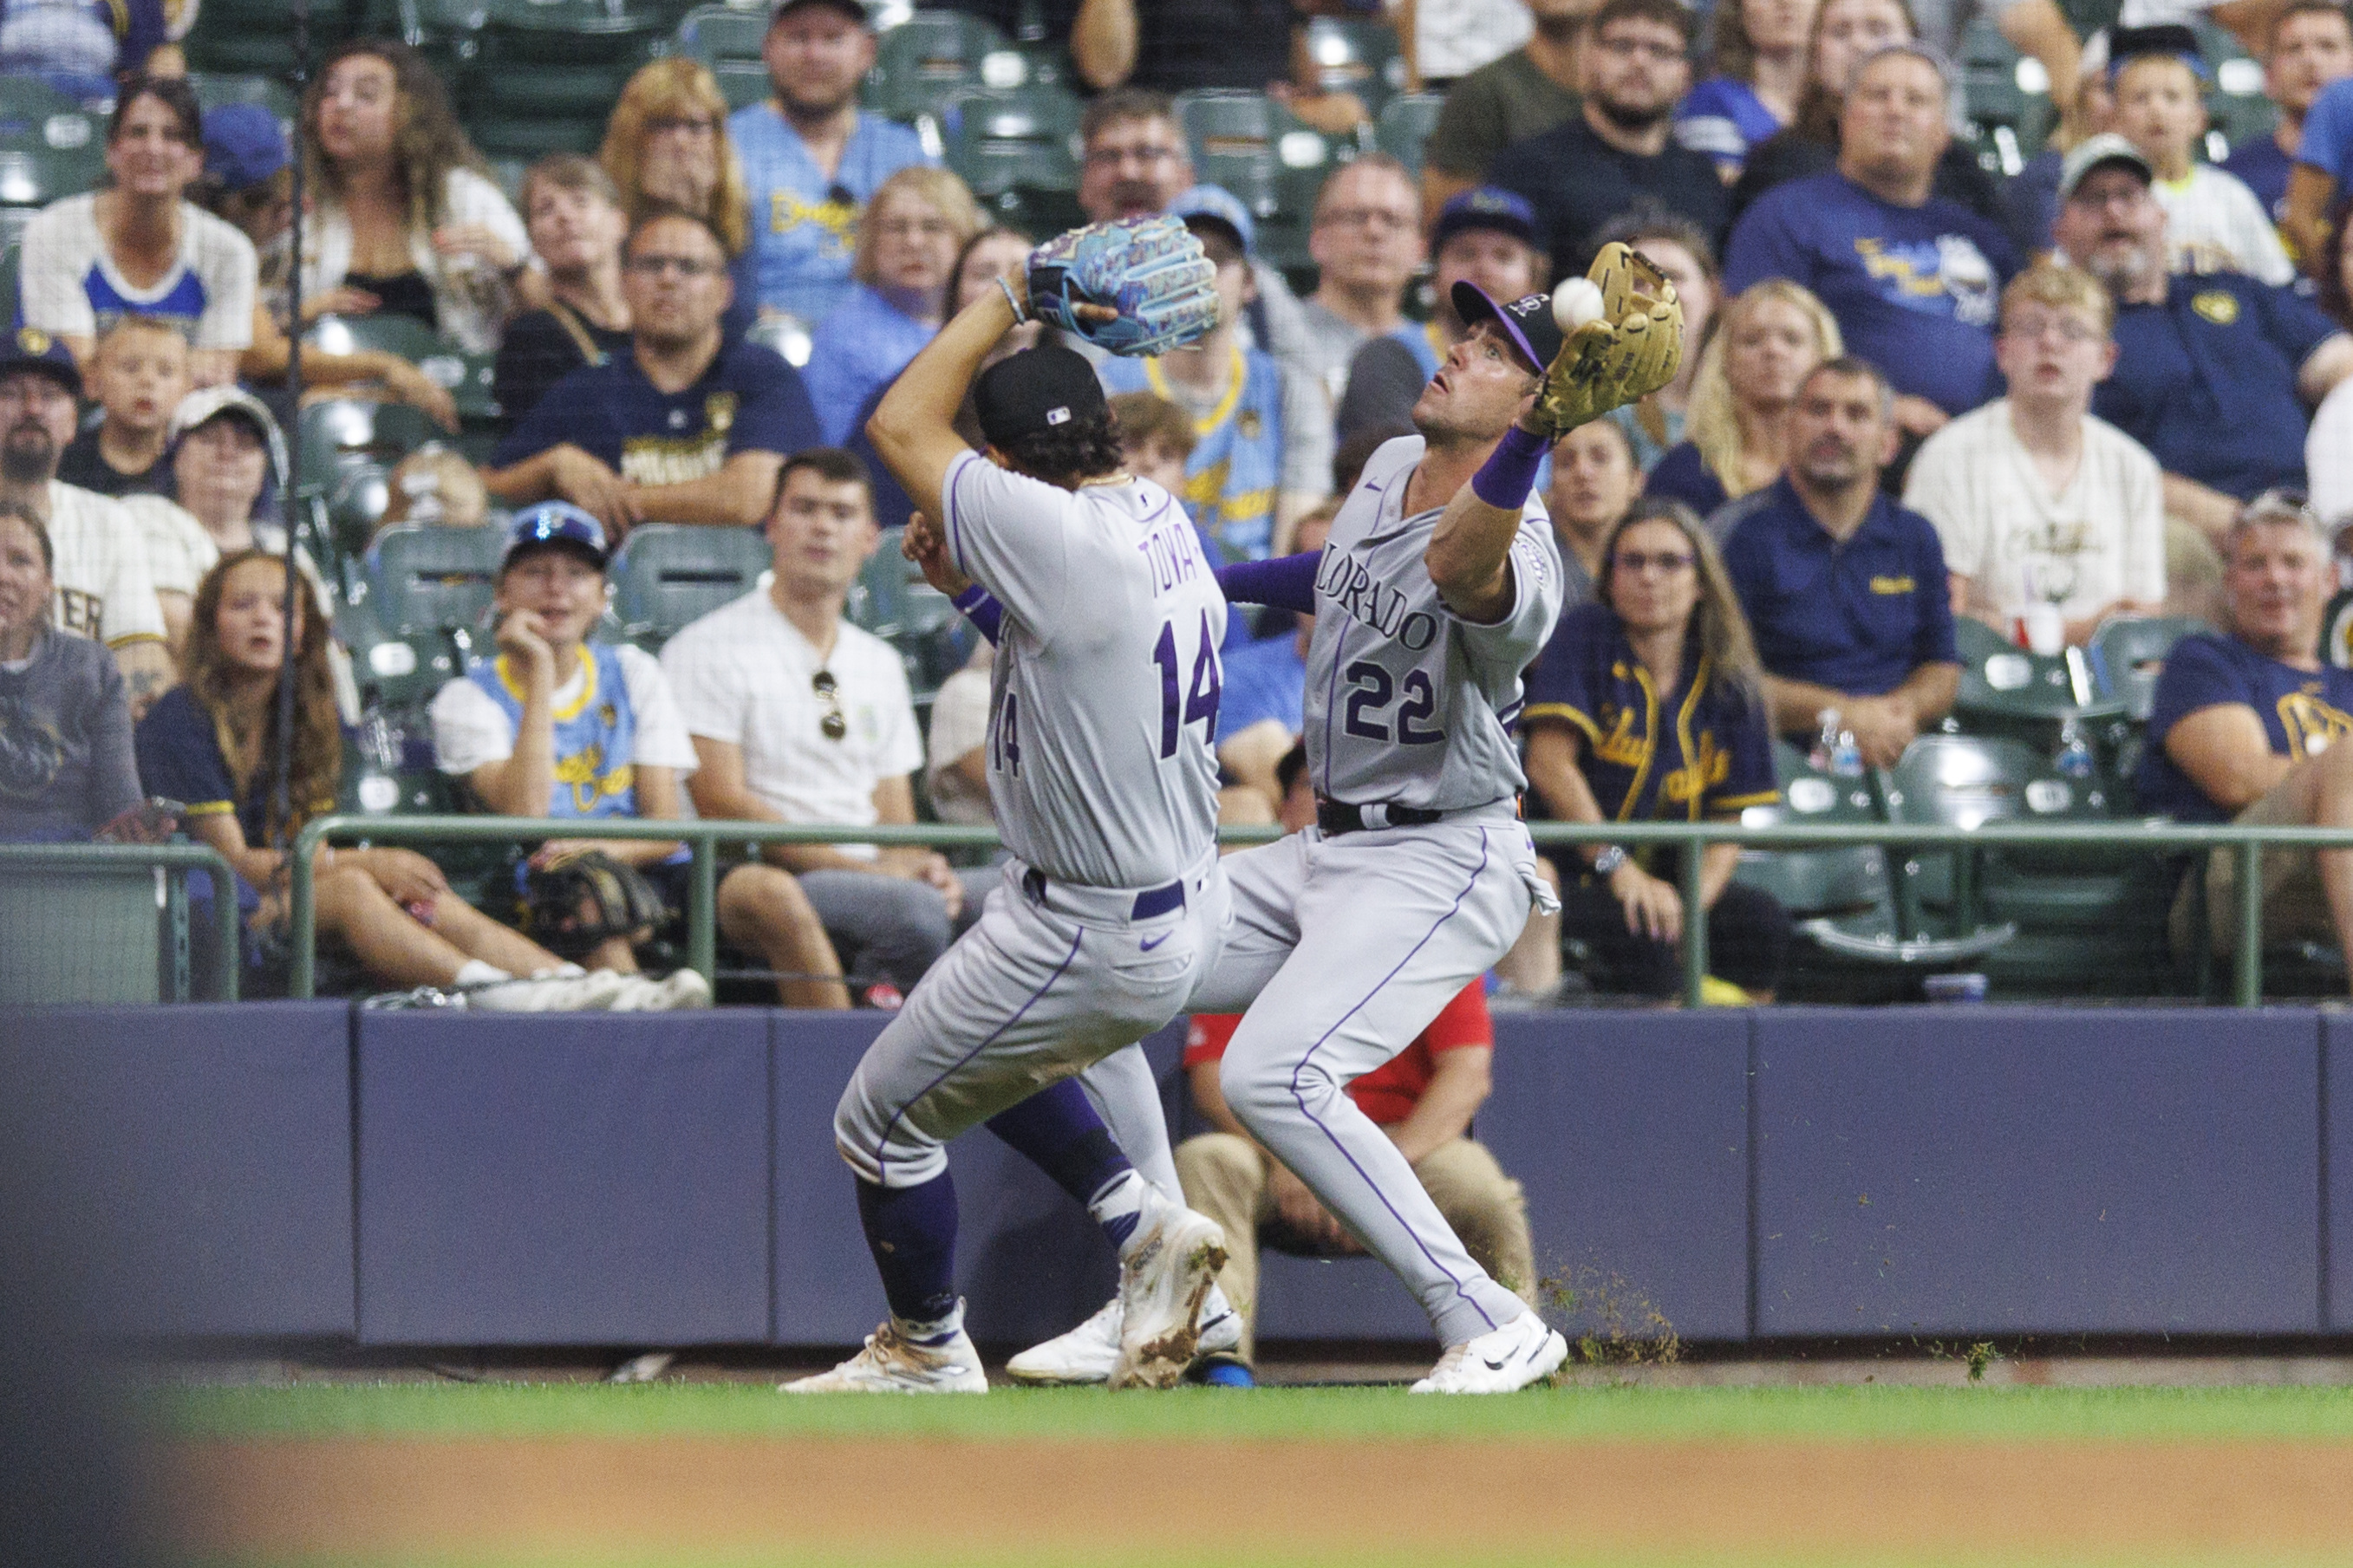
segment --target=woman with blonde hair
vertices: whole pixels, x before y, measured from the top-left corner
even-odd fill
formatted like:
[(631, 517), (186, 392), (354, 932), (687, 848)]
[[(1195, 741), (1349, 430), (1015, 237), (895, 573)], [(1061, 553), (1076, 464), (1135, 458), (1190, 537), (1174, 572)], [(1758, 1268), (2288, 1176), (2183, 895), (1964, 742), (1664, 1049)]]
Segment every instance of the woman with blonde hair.
[[(139, 772), (148, 793), (186, 803), (185, 830), (221, 852), (237, 874), (237, 895), (257, 942), (248, 965), (283, 950), (288, 906), (288, 852), (269, 846), (291, 839), (305, 823), (336, 807), (344, 747), (327, 653), (326, 617), (300, 575), (292, 650), (295, 698), (290, 737), (280, 733), (277, 689), (286, 661), (286, 571), (283, 560), (254, 549), (224, 556), (197, 586), (184, 684), (165, 693), (134, 731)], [(706, 992), (668, 989), (641, 976), (584, 973), (485, 916), (457, 895), (434, 862), (408, 849), (321, 847), (315, 864), (318, 931), (339, 940), (374, 981), (465, 992), (468, 1005), (498, 1010), (661, 1009), (707, 999)], [(290, 752), (289, 806), (275, 805), (275, 760), (282, 748)]]
[(614, 109), (596, 159), (618, 192), (627, 231), (654, 211), (681, 209), (709, 222), (728, 257), (736, 296), (721, 324), (732, 335), (749, 326), (756, 316), (756, 275), (751, 266), (749, 197), (742, 163), (727, 129), (729, 107), (711, 69), (690, 57), (671, 57), (649, 62), (630, 78)]
[(1788, 279), (1766, 278), (1727, 303), (1693, 377), (1683, 440), (1662, 456), (1647, 477), (1645, 495), (1681, 501), (1704, 518), (1732, 500), (1769, 485), (1785, 464), (1784, 421), (1807, 373), (1843, 352), (1841, 333), (1829, 310), (1810, 290)]
[[(1593, 601), (1567, 612), (1529, 675), (1522, 724), (1528, 736), (1526, 774), (1551, 817), (1570, 822), (1725, 819), (1778, 799), (1760, 661), (1728, 574), (1700, 519), (1673, 500), (1640, 501), (1609, 534)], [(1662, 997), (1674, 994), (1681, 968), (1677, 951), (1692, 914), (1682, 904), (1677, 852), (1596, 846), (1570, 850), (1561, 895), (1563, 935), (1581, 939), (1602, 963), (1604, 983), (1619, 992)], [(1739, 847), (1720, 843), (1702, 849), (1701, 887), (1713, 970), (1755, 1001), (1769, 1001), (1777, 988), (1791, 930), (1787, 912), (1767, 893), (1732, 882)]]
[(301, 282), (306, 298), (335, 293), (342, 314), (403, 313), (428, 323), (469, 353), (493, 353), (504, 321), (519, 302), (540, 295), (525, 227), (457, 122), (443, 86), (423, 59), (401, 43), (357, 39), (333, 50), (302, 100), (301, 132), (317, 208), (307, 228)]
[(860, 220), (849, 296), (817, 327), (812, 338), (809, 362), (803, 374), (827, 443), (839, 446), (850, 436), (860, 407), (876, 389), (891, 380), (939, 331), (945, 298), (964, 247), (987, 226), (987, 219), (963, 181), (947, 170), (918, 165), (901, 169), (880, 184)]

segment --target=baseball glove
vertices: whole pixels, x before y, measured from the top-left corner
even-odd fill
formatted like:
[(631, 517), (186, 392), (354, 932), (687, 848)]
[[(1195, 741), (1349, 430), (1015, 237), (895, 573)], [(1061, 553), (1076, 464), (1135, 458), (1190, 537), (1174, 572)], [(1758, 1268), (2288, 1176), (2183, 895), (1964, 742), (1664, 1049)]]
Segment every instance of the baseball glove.
[(1176, 217), (1165, 216), (1143, 220), (1098, 223), (1064, 233), (1032, 250), (1026, 268), (1031, 310), (1040, 319), (1116, 355), (1154, 356), (1195, 340), (1217, 323), (1216, 268), (1206, 258), (1199, 242)]
[(1547, 373), (1536, 401), (1536, 416), (1554, 439), (1618, 406), (1633, 403), (1672, 380), (1681, 362), (1683, 326), (1683, 309), (1672, 284), (1654, 262), (1620, 242), (1604, 246), (1587, 275), (1603, 292), (1604, 315), (1570, 334)]
[(617, 936), (634, 939), (668, 921), (671, 913), (660, 893), (638, 868), (601, 852), (588, 851), (543, 868), (533, 867), (527, 871), (523, 892), (525, 933), (560, 957), (577, 960), (608, 939)]

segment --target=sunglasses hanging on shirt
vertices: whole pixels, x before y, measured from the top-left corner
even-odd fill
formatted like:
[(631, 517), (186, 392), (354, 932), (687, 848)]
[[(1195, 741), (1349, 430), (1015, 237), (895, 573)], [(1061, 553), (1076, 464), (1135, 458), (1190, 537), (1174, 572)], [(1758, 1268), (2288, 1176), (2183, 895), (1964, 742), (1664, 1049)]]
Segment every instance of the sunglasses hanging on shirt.
[(821, 668), (812, 676), (811, 689), (825, 708), (820, 721), (821, 731), (828, 740), (839, 742), (846, 739), (849, 725), (839, 697), (838, 683), (829, 671)]

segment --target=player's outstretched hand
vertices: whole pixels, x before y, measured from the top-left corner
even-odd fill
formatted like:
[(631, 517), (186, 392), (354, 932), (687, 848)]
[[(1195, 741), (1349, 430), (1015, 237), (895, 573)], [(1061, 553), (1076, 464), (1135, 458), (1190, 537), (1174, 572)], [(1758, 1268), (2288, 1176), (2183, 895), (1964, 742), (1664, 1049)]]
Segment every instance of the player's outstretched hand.
[(948, 557), (944, 532), (923, 512), (913, 511), (902, 537), (901, 552), (905, 559), (918, 566), (929, 585), (953, 599), (972, 586), (972, 579), (956, 568)]
[(1146, 219), (1102, 222), (1064, 233), (1032, 250), (1025, 269), (1031, 310), (1040, 319), (1116, 355), (1157, 355), (1195, 340), (1217, 323), (1216, 269), (1197, 239), (1177, 218), (1166, 215)]
[(1572, 331), (1549, 369), (1536, 400), (1535, 419), (1552, 440), (1616, 407), (1636, 402), (1672, 381), (1682, 361), (1683, 311), (1672, 283), (1652, 261), (1620, 242), (1604, 246), (1587, 275), (1603, 292), (1603, 316)]

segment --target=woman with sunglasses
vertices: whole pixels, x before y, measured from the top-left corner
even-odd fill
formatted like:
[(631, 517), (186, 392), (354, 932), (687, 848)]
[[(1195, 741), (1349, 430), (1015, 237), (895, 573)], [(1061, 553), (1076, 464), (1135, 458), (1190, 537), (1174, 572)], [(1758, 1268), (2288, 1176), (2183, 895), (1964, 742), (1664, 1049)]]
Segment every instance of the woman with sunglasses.
[[(1639, 501), (1607, 539), (1595, 600), (1566, 613), (1527, 680), (1527, 775), (1550, 816), (1570, 822), (1724, 819), (1778, 798), (1761, 668), (1730, 580), (1699, 519), (1680, 502)], [(1590, 845), (1569, 850), (1561, 923), (1565, 938), (1580, 939), (1600, 958), (1605, 986), (1621, 993), (1666, 998), (1678, 989), (1680, 943), (1692, 912), (1683, 908), (1675, 851)], [(1752, 1001), (1772, 1000), (1791, 931), (1787, 912), (1767, 893), (1732, 882), (1738, 847), (1722, 843), (1703, 849), (1701, 880), (1713, 972)]]

